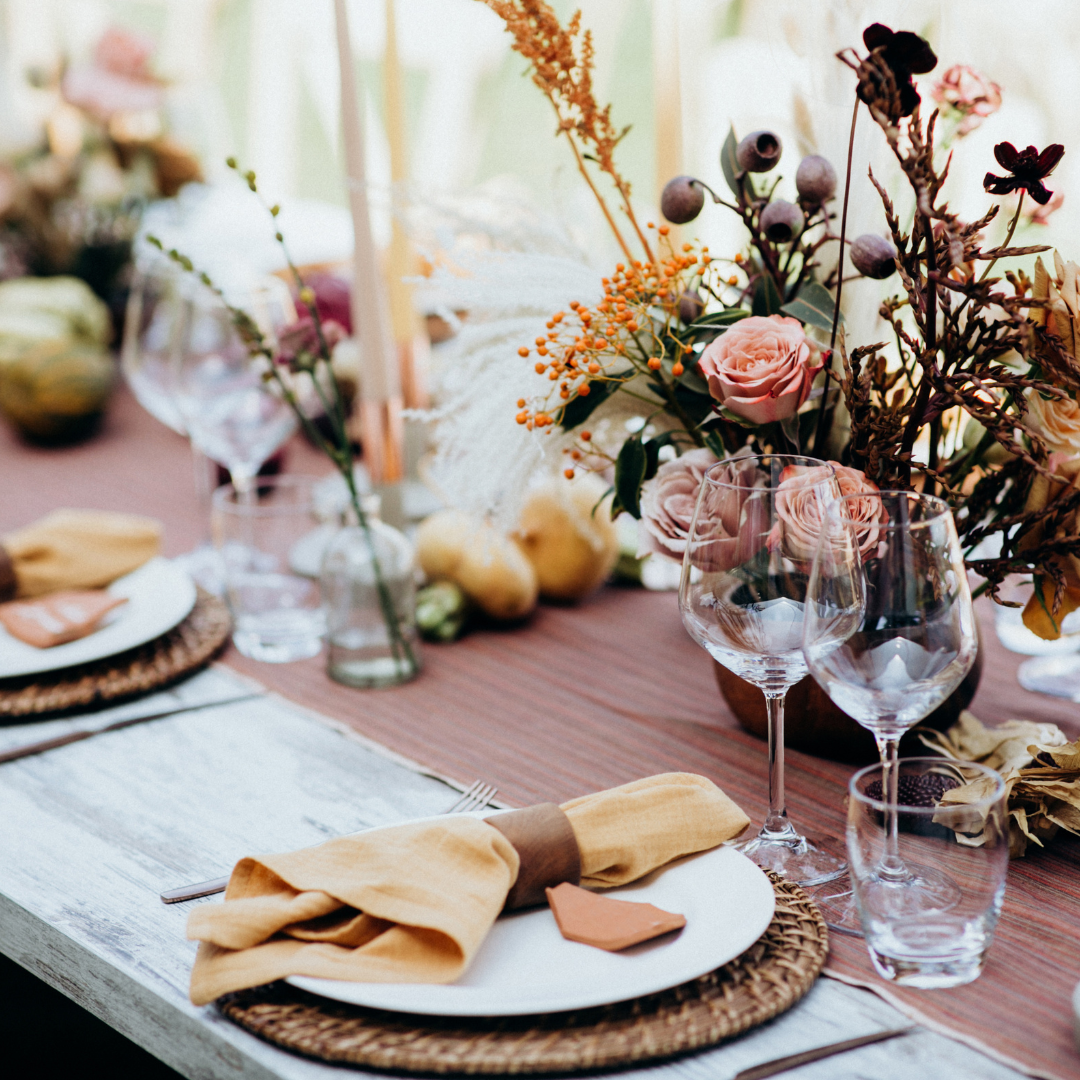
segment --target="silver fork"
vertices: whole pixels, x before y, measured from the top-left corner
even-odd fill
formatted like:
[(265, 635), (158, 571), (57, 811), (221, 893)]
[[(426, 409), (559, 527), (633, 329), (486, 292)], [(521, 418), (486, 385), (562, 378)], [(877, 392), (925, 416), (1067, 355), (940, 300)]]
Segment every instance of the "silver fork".
[[(458, 799), (442, 813), (447, 814), (460, 814), (483, 808), (488, 805), (497, 793), (497, 786), (476, 780), (464, 790)], [(160, 898), (163, 903), (171, 904), (200, 898), (225, 891), (230, 876), (224, 876), (161, 893)]]

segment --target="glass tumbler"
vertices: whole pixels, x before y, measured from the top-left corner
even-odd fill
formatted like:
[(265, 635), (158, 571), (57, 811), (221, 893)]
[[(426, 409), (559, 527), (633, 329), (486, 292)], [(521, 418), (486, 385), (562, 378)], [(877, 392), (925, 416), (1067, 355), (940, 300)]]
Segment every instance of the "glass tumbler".
[(233, 618), (233, 643), (243, 655), (265, 662), (288, 662), (318, 655), (326, 629), (326, 616), (317, 567), (304, 557), (312, 532), (324, 527), (316, 513), (312, 490), (318, 478), (297, 476), (281, 476), (260, 479), (244, 491), (226, 484), (214, 492), (212, 522), (214, 541), (223, 561), (226, 598)]
[[(847, 837), (849, 867), (857, 909), (871, 959), (878, 974), (896, 984), (926, 989), (959, 986), (973, 981), (981, 972), (1001, 908), (1008, 862), (1009, 825), (1004, 781), (996, 771), (980, 765), (939, 758), (900, 759), (896, 801), (890, 805), (882, 791), (883, 767), (880, 763), (857, 772), (849, 782)], [(938, 881), (944, 887), (929, 893), (909, 889), (882, 869), (893, 844), (908, 870)], [(895, 836), (889, 837), (889, 823), (894, 820)]]

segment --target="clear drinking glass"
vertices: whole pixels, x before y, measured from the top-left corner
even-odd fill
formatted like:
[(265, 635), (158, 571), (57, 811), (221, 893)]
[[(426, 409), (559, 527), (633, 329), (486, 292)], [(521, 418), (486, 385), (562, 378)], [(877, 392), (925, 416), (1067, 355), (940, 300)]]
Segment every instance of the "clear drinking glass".
[[(295, 432), (297, 421), (291, 408), (264, 378), (269, 361), (252, 358), (235, 329), (228, 309), (210, 289), (190, 281), (181, 302), (180, 346), (176, 358), (176, 402), (193, 445), (211, 459), (225, 466), (238, 490), (246, 491), (266, 460)], [(273, 345), (276, 330), (294, 320), (295, 312), (286, 285), (272, 278), (263, 286), (250, 292), (242, 305)]]
[[(879, 975), (895, 983), (921, 988), (941, 988), (967, 984), (979, 976), (1002, 905), (1008, 859), (1008, 819), (1005, 785), (1000, 775), (985, 766), (936, 758), (914, 758), (901, 760), (886, 779), (884, 763), (856, 772), (849, 784), (847, 846), (855, 899), (870, 957)], [(898, 857), (912, 877), (934, 877), (948, 886), (953, 899), (947, 908), (882, 874), (882, 868)], [(883, 797), (883, 787), (898, 790), (900, 799)]]
[(213, 494), (213, 538), (223, 561), (226, 598), (234, 621), (233, 643), (244, 656), (267, 662), (286, 662), (314, 656), (320, 651), (326, 628), (326, 617), (317, 568), (305, 555), (311, 545), (311, 534), (326, 526), (317, 515), (313, 492), (317, 478), (296, 476), (264, 477), (244, 492), (232, 484), (222, 486)]
[(743, 456), (724, 460), (708, 470), (701, 484), (683, 562), (679, 601), (683, 622), (690, 635), (717, 661), (765, 692), (769, 722), (769, 813), (759, 834), (741, 848), (754, 862), (803, 884), (822, 883), (840, 875), (846, 867), (842, 858), (811, 843), (793, 827), (786, 813), (784, 785), (783, 704), (788, 689), (808, 673), (802, 651), (804, 607), (809, 570), (825, 510), (840, 497), (832, 467), (817, 459), (782, 455)]
[[(967, 577), (951, 511), (943, 500), (918, 493), (885, 491), (841, 497), (824, 521), (808, 586), (803, 648), (810, 673), (836, 705), (875, 735), (886, 785), (885, 802), (896, 803), (898, 742), (904, 733), (940, 705), (959, 685), (972, 666), (979, 645)], [(888, 831), (877, 874), (896, 888), (896, 895), (909, 894), (915, 911), (935, 904), (946, 909), (955, 899), (953, 886), (930, 870), (907, 868), (897, 849), (895, 820)], [(849, 890), (836, 884), (815, 894), (831, 928), (859, 932)]]

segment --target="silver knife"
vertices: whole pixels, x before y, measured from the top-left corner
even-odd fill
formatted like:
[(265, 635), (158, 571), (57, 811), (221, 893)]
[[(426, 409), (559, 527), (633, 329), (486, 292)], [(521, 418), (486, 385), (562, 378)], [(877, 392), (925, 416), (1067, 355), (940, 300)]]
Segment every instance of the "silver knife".
[(183, 713), (232, 704), (265, 696), (261, 693), (250, 693), (228, 699), (193, 705), (180, 706), (147, 715), (120, 720), (98, 729), (80, 730), (50, 739), (43, 740), (0, 753), (0, 764), (45, 752), (52, 749), (139, 724), (172, 716)]

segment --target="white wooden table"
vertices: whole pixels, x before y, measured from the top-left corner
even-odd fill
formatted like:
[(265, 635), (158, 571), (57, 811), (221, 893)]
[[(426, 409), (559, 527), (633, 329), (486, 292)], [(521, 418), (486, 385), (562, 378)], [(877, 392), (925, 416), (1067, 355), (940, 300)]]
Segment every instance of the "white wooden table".
[[(450, 785), (218, 667), (209, 669), (172, 692), (86, 717), (0, 728), (0, 751), (77, 729), (176, 707), (223, 702), (0, 765), (0, 950), (187, 1077), (203, 1080), (339, 1080), (348, 1073), (274, 1048), (230, 1023), (211, 1007), (197, 1008), (188, 1001), (186, 985), (196, 946), (183, 937), (189, 904), (163, 906), (157, 895), (165, 889), (221, 875), (243, 854), (293, 849), (370, 826), (440, 812), (456, 797)], [(902, 1014), (867, 992), (823, 978), (799, 1005), (774, 1021), (723, 1047), (678, 1061), (619, 1074), (668, 1080), (724, 1079), (752, 1065), (797, 1051), (907, 1023)], [(1022, 1075), (953, 1040), (923, 1029), (783, 1074), (800, 1080), (854, 1078), (925, 1080), (939, 1073), (993, 1080), (1016, 1080)]]

